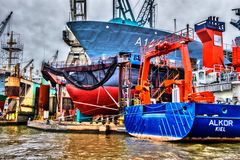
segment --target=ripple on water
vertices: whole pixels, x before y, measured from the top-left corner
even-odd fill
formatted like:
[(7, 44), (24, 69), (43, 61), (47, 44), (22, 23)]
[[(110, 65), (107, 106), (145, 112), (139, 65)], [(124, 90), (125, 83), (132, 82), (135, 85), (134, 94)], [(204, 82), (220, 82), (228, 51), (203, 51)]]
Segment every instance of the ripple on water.
[(72, 159), (97, 160), (101, 159), (106, 160), (111, 159), (122, 160), (142, 160), (163, 159), (167, 160), (190, 159), (238, 159), (240, 156), (240, 143), (217, 143), (213, 144), (189, 143), (168, 143), (158, 142), (136, 139), (136, 138), (123, 135), (101, 135), (87, 134), (53, 133), (43, 132), (22, 126), (16, 127), (13, 126), (9, 127), (0, 127), (0, 159)]

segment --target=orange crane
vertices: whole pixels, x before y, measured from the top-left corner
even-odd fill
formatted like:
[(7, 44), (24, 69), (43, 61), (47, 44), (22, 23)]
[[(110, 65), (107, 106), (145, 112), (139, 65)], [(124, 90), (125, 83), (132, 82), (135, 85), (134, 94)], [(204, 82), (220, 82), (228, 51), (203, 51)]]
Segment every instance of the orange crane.
[[(213, 102), (214, 98), (213, 94), (209, 92), (193, 93), (192, 80), (192, 70), (188, 49), (188, 43), (192, 41), (193, 39), (193, 33), (190, 36), (189, 27), (187, 24), (187, 29), (182, 30), (177, 33), (181, 33), (180, 34), (179, 36), (176, 32), (169, 37), (171, 38), (164, 37), (166, 38), (155, 45), (154, 44), (155, 49), (146, 53), (143, 57), (143, 61), (139, 74), (138, 84), (135, 89), (139, 92), (139, 97), (143, 105), (144, 104), (149, 104), (151, 103), (150, 90), (150, 81), (148, 80), (148, 76), (150, 67), (151, 59), (155, 57), (160, 56), (166, 55), (172, 52), (173, 51), (180, 49), (182, 57), (182, 60), (184, 68), (184, 80), (171, 80), (166, 82), (168, 86), (169, 86), (173, 84), (179, 85), (178, 86), (180, 90), (180, 101), (185, 102), (190, 102), (188, 101), (197, 102)], [(192, 33), (193, 29), (191, 29)], [(195, 95), (193, 96), (190, 95)]]

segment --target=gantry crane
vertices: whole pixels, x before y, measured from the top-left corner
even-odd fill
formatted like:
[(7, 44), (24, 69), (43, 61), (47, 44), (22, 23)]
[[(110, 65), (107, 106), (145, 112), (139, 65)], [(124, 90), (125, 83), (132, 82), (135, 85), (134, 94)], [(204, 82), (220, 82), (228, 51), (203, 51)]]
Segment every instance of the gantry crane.
[[(151, 59), (155, 57), (160, 56), (166, 55), (178, 49), (180, 49), (182, 57), (182, 61), (184, 68), (184, 80), (173, 80), (171, 81), (167, 80), (168, 86), (175, 84), (179, 86), (180, 94), (180, 101), (183, 102), (213, 102), (214, 98), (213, 94), (209, 92), (193, 93), (194, 91), (192, 85), (192, 70), (188, 49), (188, 43), (192, 41), (193, 39), (193, 32), (190, 37), (189, 27), (187, 25), (187, 29), (183, 30), (181, 30), (179, 35), (175, 33), (157, 42), (153, 46), (153, 44), (150, 45), (155, 47), (154, 49), (149, 51), (144, 54), (143, 59), (142, 65), (141, 65), (139, 73), (138, 84), (135, 89), (139, 92), (139, 97), (142, 104), (150, 104), (151, 102), (150, 89), (150, 82), (148, 79), (149, 72), (150, 68)], [(193, 29), (190, 30), (193, 31)]]
[(2, 21), (0, 27), (0, 37), (1, 37), (7, 25), (10, 20), (13, 13), (12, 10), (9, 15), (5, 18), (6, 19)]

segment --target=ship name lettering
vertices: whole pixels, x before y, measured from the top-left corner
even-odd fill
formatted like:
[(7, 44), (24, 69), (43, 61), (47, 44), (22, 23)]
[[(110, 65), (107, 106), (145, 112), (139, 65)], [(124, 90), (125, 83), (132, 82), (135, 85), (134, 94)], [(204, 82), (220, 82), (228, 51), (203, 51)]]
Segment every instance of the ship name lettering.
[(145, 39), (145, 44), (143, 45), (147, 46), (148, 42), (148, 38)]
[(217, 132), (225, 132), (225, 127), (216, 127), (215, 130)]
[(220, 127), (218, 126), (224, 126), (222, 127), (229, 126), (233, 126), (233, 121), (231, 120), (210, 120), (209, 125), (209, 126), (213, 125), (212, 126)]
[[(143, 45), (147, 46), (149, 43), (149, 39), (148, 38), (144, 39), (144, 40), (143, 42), (141, 37), (139, 37), (136, 42), (135, 45), (137, 45), (141, 47), (142, 45), (142, 41), (144, 44)], [(150, 45), (152, 42), (153, 44), (155, 40), (154, 39), (150, 41)]]
[(139, 37), (135, 44), (136, 45), (142, 46), (141, 45), (141, 37)]
[(155, 39), (154, 39), (149, 43), (152, 44), (155, 42)]

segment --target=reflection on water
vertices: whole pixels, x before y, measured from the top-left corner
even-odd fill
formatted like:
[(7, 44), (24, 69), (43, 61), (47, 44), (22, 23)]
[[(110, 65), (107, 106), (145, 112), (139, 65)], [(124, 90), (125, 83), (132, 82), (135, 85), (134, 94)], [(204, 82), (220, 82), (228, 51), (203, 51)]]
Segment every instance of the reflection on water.
[(43, 132), (25, 127), (26, 126), (12, 126), (8, 127), (0, 127), (0, 159), (85, 159), (92, 159), (90, 160), (99, 159), (132, 159), (136, 160), (147, 159), (170, 159), (168, 160), (177, 159), (240, 159), (240, 143), (217, 143), (213, 144), (187, 143), (170, 143), (156, 142), (144, 140), (140, 140), (135, 138), (123, 135), (105, 135), (85, 134), (55, 133)]

